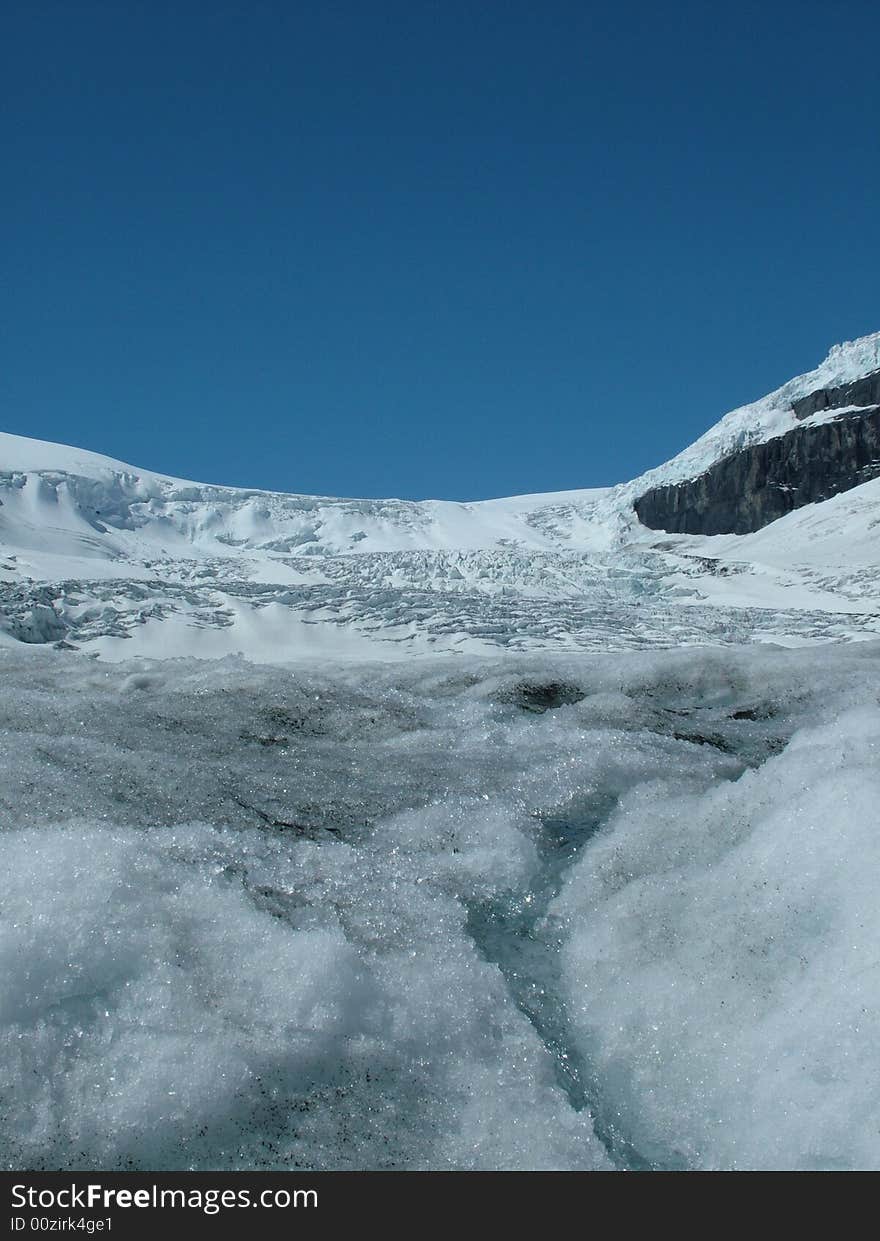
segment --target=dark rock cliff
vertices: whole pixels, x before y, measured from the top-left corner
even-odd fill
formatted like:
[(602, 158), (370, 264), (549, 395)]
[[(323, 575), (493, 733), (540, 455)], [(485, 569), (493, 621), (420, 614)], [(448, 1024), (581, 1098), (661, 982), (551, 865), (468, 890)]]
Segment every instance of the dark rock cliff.
[(819, 389), (791, 405), (798, 420), (816, 413), (858, 407), (817, 425), (801, 425), (778, 437), (744, 449), (721, 460), (693, 480), (649, 490), (635, 501), (635, 511), (643, 525), (672, 532), (702, 534), (751, 533), (802, 505), (823, 500), (880, 475), (880, 369), (856, 381), (834, 388)]
[(838, 387), (818, 389), (807, 396), (792, 403), (792, 408), (797, 419), (803, 419), (815, 413), (827, 410), (841, 409), (854, 406), (867, 407), (880, 405), (880, 369), (859, 379)]

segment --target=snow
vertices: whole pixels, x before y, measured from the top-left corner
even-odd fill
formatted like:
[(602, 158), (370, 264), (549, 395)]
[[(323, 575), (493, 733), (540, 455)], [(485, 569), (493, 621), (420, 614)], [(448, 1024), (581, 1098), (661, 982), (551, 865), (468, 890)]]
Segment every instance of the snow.
[(752, 536), (709, 539), (648, 531), (636, 520), (631, 500), (648, 487), (699, 473), (719, 456), (794, 426), (791, 402), (820, 385), (843, 382), (880, 366), (880, 333), (833, 349), (824, 364), (762, 400), (731, 413), (686, 452), (641, 478), (617, 487), (463, 503), (311, 497), (199, 484), (144, 471), (91, 452), (0, 434), (0, 632), (30, 643), (66, 642), (109, 660), (178, 655), (220, 658), (236, 653), (261, 664), (322, 658), (400, 660), (445, 652), (631, 649), (659, 645), (773, 640), (788, 644), (872, 638), (880, 629), (873, 527), (877, 488), (871, 482), (827, 503), (805, 507)]
[[(868, 374), (880, 367), (880, 331), (833, 347), (824, 361), (814, 370), (792, 379), (778, 389), (757, 401), (731, 411), (694, 443), (664, 465), (649, 471), (632, 484), (636, 496), (648, 489), (697, 477), (718, 460), (752, 444), (763, 442), (783, 434), (801, 424), (792, 411), (793, 402), (821, 388), (839, 386)], [(856, 407), (848, 407), (852, 413)]]
[(877, 407), (873, 405), (866, 406), (851, 405), (835, 407), (820, 411), (799, 420), (799, 426), (815, 426), (837, 421), (851, 414), (859, 414), (875, 410)]

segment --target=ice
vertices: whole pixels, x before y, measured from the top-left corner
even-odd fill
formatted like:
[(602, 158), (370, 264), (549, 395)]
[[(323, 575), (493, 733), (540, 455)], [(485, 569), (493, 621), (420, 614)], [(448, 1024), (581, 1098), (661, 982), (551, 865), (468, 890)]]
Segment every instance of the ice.
[(880, 716), (874, 703), (845, 711), (831, 722), (800, 729), (783, 752), (731, 784), (693, 794), (668, 782), (633, 789), (570, 874), (552, 912), (564, 941), (564, 992), (582, 1054), (590, 1057), (631, 1140), (649, 1160), (692, 1168), (810, 1169), (878, 1167), (880, 1153), (877, 1031), (880, 1024), (880, 969), (876, 949), (880, 928), (875, 886), (880, 862)]
[(587, 1118), (567, 1112), (538, 1039), (461, 930), (462, 910), (406, 866), (339, 844), (304, 844), (292, 852), (257, 837), (197, 826), (142, 832), (83, 824), (11, 832), (7, 857), (11, 881), (3, 891), (5, 1000), (3, 1004), (5, 1157), (11, 1166), (218, 1167), (570, 1166), (602, 1162)]
[(880, 480), (869, 481), (825, 502), (805, 506), (749, 536), (666, 535), (640, 525), (632, 503), (649, 488), (692, 478), (732, 451), (783, 434), (798, 424), (791, 402), (820, 387), (864, 376), (880, 364), (880, 332), (835, 348), (817, 369), (725, 417), (675, 459), (618, 486), (459, 503), (327, 497), (274, 493), (175, 479), (75, 448), (0, 433), (0, 642), (65, 643), (106, 659), (242, 656), (260, 664), (320, 659), (401, 661), (437, 654), (639, 649), (649, 646), (777, 641), (785, 644), (875, 638), (880, 630), (875, 519)]
[(286, 495), (175, 479), (81, 450), (0, 433), (0, 812), (5, 864), (0, 882), (0, 1162), (11, 1168), (880, 1168), (880, 977), (877, 910), (880, 609), (876, 532), (880, 479), (799, 509), (749, 536), (668, 535), (640, 526), (632, 501), (650, 487), (696, 476), (720, 457), (794, 427), (793, 400), (880, 366), (880, 333), (835, 348), (816, 370), (726, 417), (671, 462), (621, 486), (463, 503)]
[(868, 374), (880, 367), (880, 331), (854, 340), (835, 345), (817, 368), (790, 380), (777, 390), (758, 400), (730, 412), (685, 450), (669, 461), (645, 474), (633, 484), (634, 494), (652, 487), (696, 477), (721, 458), (748, 445), (765, 441), (785, 433), (798, 424), (791, 403), (822, 387), (834, 387)]
[(787, 651), (768, 647), (539, 656), (266, 668), (244, 661), (138, 660), (109, 665), (76, 652), (0, 646), (0, 797), (5, 865), (0, 885), (0, 1095), (2, 1164), (14, 1168), (403, 1168), (880, 1167), (877, 965), (878, 643)]

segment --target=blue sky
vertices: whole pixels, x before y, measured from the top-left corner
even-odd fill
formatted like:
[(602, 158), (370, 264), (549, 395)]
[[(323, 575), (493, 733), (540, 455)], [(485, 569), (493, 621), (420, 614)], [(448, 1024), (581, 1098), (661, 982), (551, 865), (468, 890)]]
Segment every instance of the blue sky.
[(468, 498), (619, 482), (672, 455), (728, 410), (818, 363), (830, 344), (878, 329), (879, 6), (871, 0), (740, 3), (520, 3), (516, 0), (196, 3), (12, 3), (4, 5), (0, 79), (4, 180), (0, 282), (0, 429), (84, 446), (165, 472), (212, 481), (324, 494)]

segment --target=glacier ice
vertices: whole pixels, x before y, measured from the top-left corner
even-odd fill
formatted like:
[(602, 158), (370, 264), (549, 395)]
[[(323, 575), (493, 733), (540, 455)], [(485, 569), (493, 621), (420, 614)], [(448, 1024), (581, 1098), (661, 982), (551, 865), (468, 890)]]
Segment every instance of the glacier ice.
[(179, 656), (218, 658), (239, 653), (259, 664), (309, 658), (405, 660), (424, 655), (612, 649), (767, 641), (797, 644), (876, 637), (880, 629), (876, 560), (875, 516), (880, 486), (869, 470), (843, 471), (851, 490), (795, 510), (750, 535), (674, 535), (640, 525), (633, 503), (651, 489), (696, 478), (728, 455), (804, 427), (791, 405), (824, 385), (852, 381), (876, 369), (880, 356), (879, 333), (836, 347), (817, 369), (725, 417), (673, 460), (618, 486), (470, 502), (352, 499), (272, 493), (186, 481), (151, 473), (87, 451), (0, 433), (0, 642), (67, 643), (109, 660)]
[(237, 659), (100, 662), (72, 652), (0, 646), (3, 872), (0, 882), (0, 1102), (2, 1163), (9, 1168), (690, 1168), (880, 1167), (877, 962), (878, 646), (870, 642), (811, 650), (736, 647), (578, 655), (540, 655), (266, 668)]

